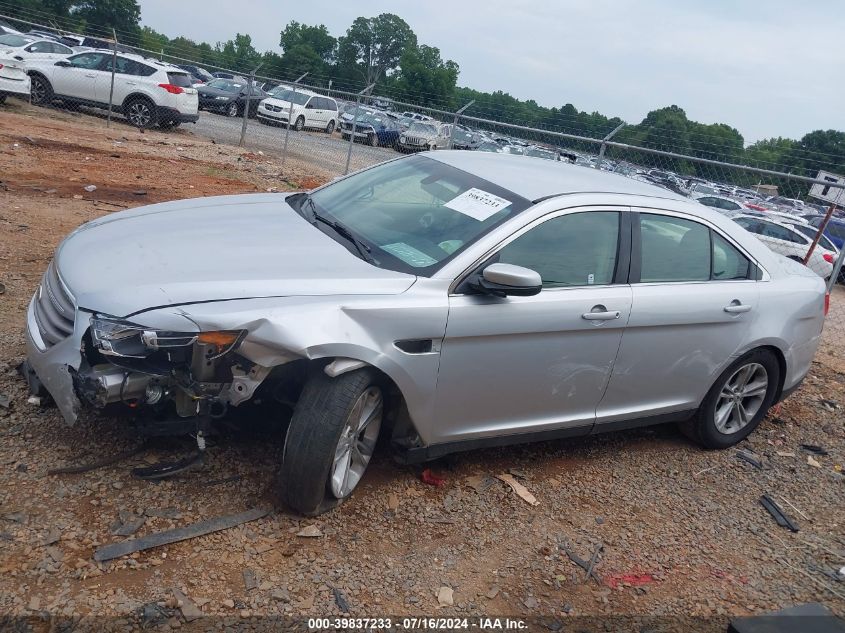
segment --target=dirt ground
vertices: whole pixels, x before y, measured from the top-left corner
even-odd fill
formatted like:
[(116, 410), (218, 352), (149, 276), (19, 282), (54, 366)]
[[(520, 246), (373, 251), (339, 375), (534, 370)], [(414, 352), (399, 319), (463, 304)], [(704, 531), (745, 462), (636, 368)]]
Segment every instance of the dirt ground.
[[(113, 532), (135, 528), (134, 537), (268, 504), (267, 486), (279, 457), (282, 437), (269, 426), (217, 439), (202, 467), (158, 484), (132, 477), (132, 467), (182, 455), (190, 445), (175, 441), (154, 443), (116, 465), (77, 475), (47, 475), (53, 467), (90, 462), (140, 445), (121, 418), (98, 418), (67, 428), (56, 410), (27, 403), (26, 387), (14, 369), (24, 357), (24, 310), (60, 238), (84, 221), (130, 207), (179, 198), (315, 186), (329, 176), (318, 167), (289, 161), (283, 174), (276, 158), (214, 143), (187, 132), (146, 132), (84, 116), (13, 105), (0, 111), (0, 281), (6, 286), (0, 301), (0, 616), (36, 617), (42, 624), (57, 616), (110, 616), (99, 625), (179, 627), (189, 625), (182, 612), (193, 605), (204, 613), (246, 623), (265, 615), (308, 616), (553, 616), (561, 620), (590, 616), (651, 616), (653, 626), (677, 624), (683, 616), (697, 629), (724, 630), (728, 616), (755, 614), (815, 600), (845, 616), (845, 584), (835, 571), (845, 565), (845, 425), (845, 368), (841, 367), (838, 334), (831, 335), (802, 388), (777, 409), (742, 446), (762, 463), (761, 469), (737, 458), (737, 451), (704, 451), (685, 440), (672, 425), (572, 440), (467, 453), (430, 465), (446, 482), (438, 488), (421, 481), (421, 468), (398, 467), (383, 450), (350, 501), (331, 513), (306, 521), (280, 510), (241, 526), (99, 564), (91, 558), (96, 547), (125, 539)], [(758, 502), (762, 493), (772, 495), (801, 528), (797, 534), (778, 526)], [(527, 503), (495, 476), (510, 473), (537, 498), (537, 506)], [(595, 580), (571, 562), (565, 550), (594, 561)], [(834, 295), (833, 315), (845, 312), (845, 292)], [(827, 455), (810, 455), (801, 444), (824, 446)]]

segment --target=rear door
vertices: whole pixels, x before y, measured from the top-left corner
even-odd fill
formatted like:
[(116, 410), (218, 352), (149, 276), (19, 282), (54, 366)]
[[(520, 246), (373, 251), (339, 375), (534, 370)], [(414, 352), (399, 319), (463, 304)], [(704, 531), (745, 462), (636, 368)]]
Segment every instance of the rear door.
[(748, 256), (723, 234), (701, 220), (666, 211), (643, 210), (634, 214), (631, 271), (632, 309), (606, 393), (597, 410), (597, 425), (630, 419), (691, 410), (697, 408), (723, 367), (745, 346), (757, 318), (758, 300), (757, 269)]

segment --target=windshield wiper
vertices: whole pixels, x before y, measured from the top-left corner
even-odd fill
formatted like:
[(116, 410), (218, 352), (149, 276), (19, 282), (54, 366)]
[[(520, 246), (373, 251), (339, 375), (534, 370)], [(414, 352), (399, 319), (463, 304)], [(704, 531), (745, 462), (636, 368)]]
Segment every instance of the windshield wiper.
[(314, 202), (309, 194), (305, 194), (305, 202), (311, 207), (311, 218), (308, 220), (313, 224), (320, 222), (330, 227), (337, 233), (352, 243), (356, 248), (363, 259), (372, 264), (376, 264), (376, 260), (371, 253), (371, 249), (368, 245), (355, 235), (344, 225), (335, 220), (319, 214)]

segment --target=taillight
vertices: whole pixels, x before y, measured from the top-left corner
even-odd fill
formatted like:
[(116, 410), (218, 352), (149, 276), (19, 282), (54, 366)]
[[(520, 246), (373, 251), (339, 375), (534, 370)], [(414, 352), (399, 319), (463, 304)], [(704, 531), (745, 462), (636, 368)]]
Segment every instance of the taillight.
[(823, 259), (827, 262), (833, 264), (834, 262), (834, 256), (830, 253), (824, 253), (823, 255)]
[(746, 203), (746, 207), (754, 210), (761, 211), (767, 211), (769, 210), (765, 207), (751, 203)]
[(0, 68), (1, 70), (4, 66), (3, 64), (0, 64)]
[(824, 316), (827, 316), (829, 311), (830, 305), (830, 293), (826, 293), (825, 295), (824, 308)]
[(184, 93), (184, 89), (182, 87), (171, 84), (159, 84), (159, 87), (163, 89), (172, 94), (176, 94), (176, 95)]

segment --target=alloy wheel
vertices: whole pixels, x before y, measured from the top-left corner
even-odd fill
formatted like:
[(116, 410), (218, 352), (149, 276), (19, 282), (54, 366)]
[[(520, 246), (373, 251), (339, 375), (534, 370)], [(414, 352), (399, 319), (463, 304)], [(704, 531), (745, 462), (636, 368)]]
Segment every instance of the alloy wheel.
[(370, 461), (374, 451), (382, 420), (383, 398), (380, 388), (371, 385), (357, 399), (348, 416), (336, 447), (330, 478), (331, 493), (339, 500), (349, 495), (359, 482)]
[(238, 108), (237, 103), (233, 102), (227, 107), (227, 115), (230, 117), (237, 117), (238, 115)]
[(740, 367), (731, 375), (722, 388), (718, 398), (714, 413), (714, 421), (716, 429), (721, 433), (728, 435), (738, 432), (750, 423), (759, 411), (765, 399), (769, 385), (769, 376), (764, 366), (758, 363), (749, 363)]
[(152, 120), (152, 111), (149, 105), (143, 101), (135, 101), (128, 107), (128, 119), (135, 127), (144, 128), (149, 126)]
[(37, 78), (33, 78), (31, 82), (31, 101), (35, 104), (41, 104), (46, 100), (47, 94), (47, 88), (43, 81)]

